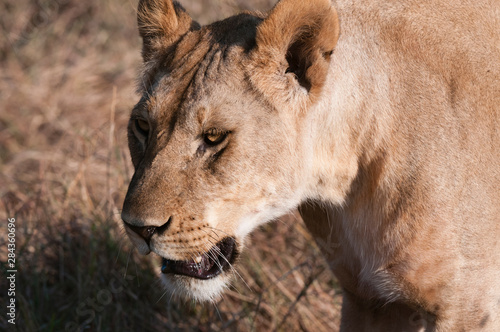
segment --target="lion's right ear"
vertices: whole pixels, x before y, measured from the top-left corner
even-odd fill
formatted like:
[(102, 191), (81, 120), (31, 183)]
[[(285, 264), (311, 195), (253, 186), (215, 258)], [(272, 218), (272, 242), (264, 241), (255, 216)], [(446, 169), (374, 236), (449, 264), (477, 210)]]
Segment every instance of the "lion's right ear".
[[(251, 78), (264, 95), (274, 101), (280, 100), (285, 101), (289, 104), (301, 104), (300, 100), (315, 101), (319, 95), (326, 80), (331, 55), (339, 37), (339, 23), (337, 13), (330, 0), (280, 0), (257, 28), (256, 39), (256, 46), (251, 54)], [(306, 93), (305, 98), (301, 98), (305, 94), (297, 93), (299, 85)], [(296, 95), (298, 99), (291, 98)], [(296, 101), (290, 103), (292, 99)]]
[(142, 54), (145, 62), (149, 61), (156, 52), (164, 50), (176, 43), (181, 37), (189, 31), (199, 29), (199, 24), (191, 19), (191, 18), (177, 1), (167, 0), (140, 0), (138, 6), (137, 16), (139, 32), (143, 40), (143, 45)]

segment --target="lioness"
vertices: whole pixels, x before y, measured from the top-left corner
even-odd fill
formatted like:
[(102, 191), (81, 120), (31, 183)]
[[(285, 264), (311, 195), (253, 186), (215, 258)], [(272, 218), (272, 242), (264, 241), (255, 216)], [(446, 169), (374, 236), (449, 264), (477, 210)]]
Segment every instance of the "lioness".
[(500, 2), (495, 0), (409, 0), (405, 1), (359, 0), (281, 0), (268, 15), (244, 13), (201, 28), (178, 3), (167, 0), (139, 0), (138, 23), (143, 42), (144, 68), (140, 88), (142, 98), (132, 111), (128, 129), (129, 145), (135, 171), (125, 200), (122, 215), (128, 235), (143, 255), (152, 251), (163, 257), (162, 276), (168, 290), (201, 300), (214, 299), (223, 291), (247, 236), (255, 228), (298, 207), (344, 290), (341, 331), (500, 331)]

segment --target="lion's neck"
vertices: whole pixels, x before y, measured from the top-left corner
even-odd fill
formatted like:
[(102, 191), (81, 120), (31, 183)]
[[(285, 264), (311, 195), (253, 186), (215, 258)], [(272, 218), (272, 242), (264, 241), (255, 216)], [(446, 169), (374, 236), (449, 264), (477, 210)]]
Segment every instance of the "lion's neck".
[[(390, 102), (389, 79), (387, 72), (380, 65), (380, 57), (375, 49), (370, 49), (365, 46), (352, 43), (344, 45), (340, 39), (337, 52), (333, 56), (329, 75), (323, 91), (322, 99), (318, 102), (308, 115), (310, 144), (315, 147), (310, 153), (313, 161), (310, 167), (312, 175), (313, 195), (334, 204), (344, 204), (348, 194), (351, 192), (353, 183), (361, 170), (366, 169), (372, 165), (374, 160), (380, 160), (384, 153), (386, 142), (393, 132)], [(377, 84), (373, 85), (374, 80)]]

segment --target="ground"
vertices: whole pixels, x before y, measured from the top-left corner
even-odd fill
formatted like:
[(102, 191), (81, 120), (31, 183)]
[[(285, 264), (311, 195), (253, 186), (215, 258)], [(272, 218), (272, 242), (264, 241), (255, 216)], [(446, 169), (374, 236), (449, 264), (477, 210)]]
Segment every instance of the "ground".
[[(16, 327), (18, 331), (62, 331), (67, 330), (106, 331), (298, 331), (338, 331), (341, 294), (334, 279), (297, 215), (290, 215), (255, 232), (238, 268), (240, 276), (220, 301), (214, 304), (202, 304), (175, 299), (165, 295), (158, 278), (159, 257), (138, 255), (124, 235), (120, 217), (121, 205), (133, 171), (126, 143), (126, 125), (131, 108), (138, 99), (134, 85), (140, 62), (140, 41), (135, 20), (136, 1), (102, 0), (4, 0), (0, 5), (0, 162), (0, 259), (2, 263), (0, 285), (2, 306), (7, 304), (7, 218), (16, 218)], [(225, 17), (240, 9), (268, 9), (274, 2), (270, 0), (239, 1), (221, 0), (182, 1), (194, 18), (204, 23)], [(0, 315), (0, 329), (13, 328), (3, 311)]]

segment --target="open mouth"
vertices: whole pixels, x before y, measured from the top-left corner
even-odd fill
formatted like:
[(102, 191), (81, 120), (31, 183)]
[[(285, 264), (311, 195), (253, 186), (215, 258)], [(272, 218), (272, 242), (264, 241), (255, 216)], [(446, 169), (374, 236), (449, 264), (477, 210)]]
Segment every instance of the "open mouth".
[(161, 271), (165, 274), (174, 274), (183, 275), (199, 279), (209, 279), (218, 275), (233, 263), (237, 255), (236, 248), (236, 241), (232, 238), (228, 237), (219, 242), (206, 253), (192, 260), (184, 261), (176, 261), (163, 258)]

